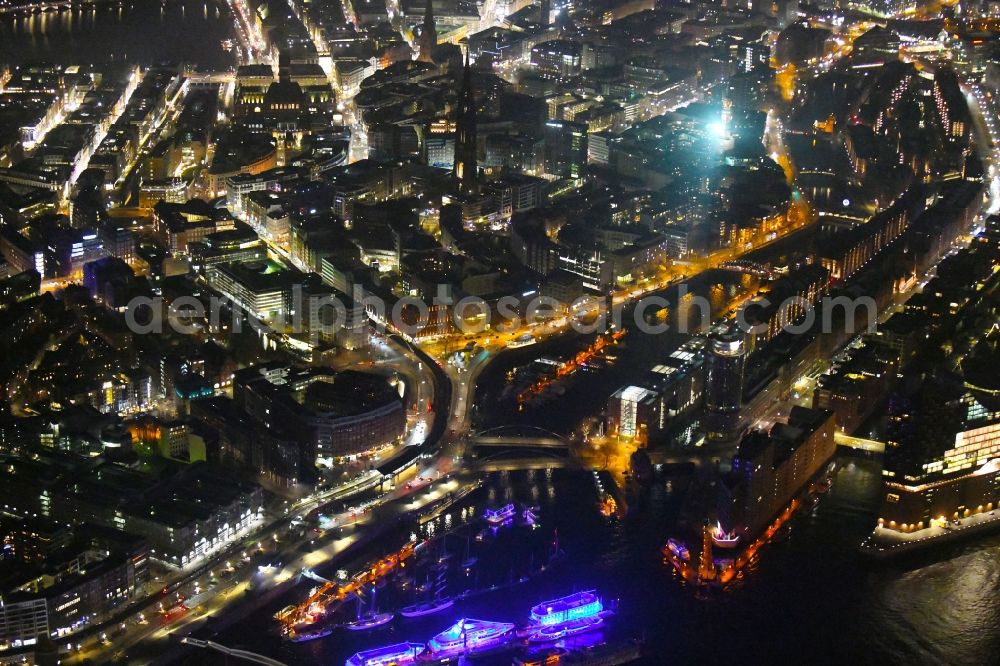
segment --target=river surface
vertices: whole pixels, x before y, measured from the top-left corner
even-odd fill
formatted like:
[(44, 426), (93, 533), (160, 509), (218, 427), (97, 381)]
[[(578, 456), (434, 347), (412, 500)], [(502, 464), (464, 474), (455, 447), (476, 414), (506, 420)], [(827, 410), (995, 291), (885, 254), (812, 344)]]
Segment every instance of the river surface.
[(0, 62), (14, 64), (37, 61), (45, 61), (66, 64), (134, 63), (147, 65), (164, 61), (194, 63), (205, 69), (226, 69), (236, 65), (236, 56), (223, 48), (222, 41), (232, 37), (233, 19), (225, 3), (219, 1), (177, 0), (132, 0), (117, 4), (113, 3), (28, 15), (0, 15)]

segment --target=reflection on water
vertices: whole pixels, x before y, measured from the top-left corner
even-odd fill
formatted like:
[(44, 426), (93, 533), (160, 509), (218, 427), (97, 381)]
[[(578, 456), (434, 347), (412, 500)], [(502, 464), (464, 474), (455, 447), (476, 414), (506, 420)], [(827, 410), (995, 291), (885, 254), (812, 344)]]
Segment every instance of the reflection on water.
[[(634, 512), (619, 523), (608, 523), (597, 513), (593, 479), (588, 473), (558, 471), (490, 475), (483, 490), (467, 500), (478, 507), (507, 500), (540, 505), (543, 534), (557, 530), (566, 558), (527, 584), (463, 602), (440, 616), (402, 622), (382, 632), (365, 636), (337, 635), (298, 647), (281, 643), (269, 630), (269, 612), (261, 612), (219, 636), (222, 643), (247, 645), (289, 663), (341, 664), (354, 651), (392, 642), (426, 639), (463, 615), (488, 620), (524, 622), (530, 606), (542, 600), (594, 587), (607, 599), (620, 599), (619, 611), (605, 630), (609, 641), (631, 636), (643, 637), (653, 653), (649, 664), (715, 663), (733, 658), (740, 663), (791, 663), (990, 664), (1000, 645), (1000, 536), (928, 555), (917, 561), (876, 564), (862, 560), (855, 547), (873, 523), (880, 480), (880, 466), (874, 461), (842, 457), (833, 488), (814, 510), (796, 517), (790, 539), (766, 548), (756, 568), (735, 588), (697, 600), (661, 562), (658, 550), (666, 538), (686, 484), (684, 479), (660, 479), (633, 506)], [(193, 655), (191, 663), (213, 663), (203, 655)], [(492, 561), (503, 561), (502, 553), (493, 553)]]
[(162, 3), (149, 0), (134, 0), (128, 3), (99, 5), (36, 14), (0, 16), (0, 62), (16, 63), (34, 61), (47, 61), (88, 64), (93, 63), (122, 62), (143, 64), (163, 61), (195, 62), (205, 68), (227, 68), (235, 64), (233, 57), (222, 49), (221, 41), (231, 37), (232, 19), (223, 3), (203, 0), (184, 0)]

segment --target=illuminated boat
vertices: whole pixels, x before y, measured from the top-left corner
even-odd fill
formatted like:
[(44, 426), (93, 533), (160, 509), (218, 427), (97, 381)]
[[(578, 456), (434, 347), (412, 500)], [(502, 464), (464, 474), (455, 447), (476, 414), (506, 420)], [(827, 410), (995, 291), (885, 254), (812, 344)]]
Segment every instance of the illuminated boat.
[(664, 549), (664, 555), (672, 556), (682, 561), (690, 561), (690, 554), (688, 548), (683, 544), (673, 539), (669, 539)]
[(538, 527), (539, 518), (536, 512), (539, 509), (536, 507), (528, 507), (523, 510), (522, 515), (522, 519), (525, 525), (534, 528)]
[(322, 638), (330, 635), (333, 630), (332, 626), (328, 626), (315, 630), (302, 632), (296, 631), (288, 637), (291, 641), (296, 643), (305, 642)]
[(511, 623), (485, 621), (470, 619), (462, 619), (444, 631), (434, 636), (427, 644), (428, 649), (432, 656), (437, 657), (461, 654), (467, 654), (499, 647), (509, 642), (515, 638), (515, 625)]
[(405, 607), (400, 610), (400, 615), (407, 618), (419, 617), (434, 614), (447, 609), (454, 605), (454, 600), (449, 598), (441, 598), (434, 600)]
[(373, 586), (372, 591), (370, 607), (366, 612), (364, 609), (364, 602), (361, 589), (357, 592), (358, 610), (356, 620), (342, 625), (347, 629), (351, 631), (363, 631), (379, 627), (389, 623), (394, 617), (394, 613), (379, 613), (376, 609), (376, 586)]
[(531, 609), (530, 616), (532, 623), (545, 626), (563, 625), (584, 618), (599, 617), (604, 611), (603, 603), (594, 590), (575, 593), (558, 599), (544, 602), (535, 606)]
[(487, 522), (493, 525), (498, 525), (512, 519), (516, 512), (514, 504), (509, 504), (496, 510), (487, 509), (484, 516)]
[(604, 624), (604, 618), (600, 615), (583, 617), (560, 624), (542, 625), (536, 630), (530, 633), (528, 638), (529, 642), (538, 643), (550, 642), (590, 631), (598, 628)]
[(712, 539), (713, 545), (722, 548), (734, 548), (739, 542), (740, 536), (736, 534), (733, 531), (727, 532), (722, 528), (721, 523), (717, 522), (716, 526), (712, 531)]
[(345, 662), (345, 666), (388, 666), (392, 665), (401, 666), (414, 663), (425, 650), (425, 645), (405, 642), (368, 650), (356, 653)]
[(384, 625), (390, 622), (394, 617), (394, 613), (368, 613), (363, 615), (356, 620), (342, 625), (347, 629), (351, 631), (363, 631), (376, 628)]
[(454, 600), (445, 595), (447, 584), (447, 576), (448, 568), (445, 562), (439, 560), (435, 580), (427, 580), (427, 587), (425, 591), (432, 589), (435, 591), (431, 597), (412, 605), (402, 608), (400, 614), (406, 618), (420, 617), (433, 614), (444, 610), (454, 605)]

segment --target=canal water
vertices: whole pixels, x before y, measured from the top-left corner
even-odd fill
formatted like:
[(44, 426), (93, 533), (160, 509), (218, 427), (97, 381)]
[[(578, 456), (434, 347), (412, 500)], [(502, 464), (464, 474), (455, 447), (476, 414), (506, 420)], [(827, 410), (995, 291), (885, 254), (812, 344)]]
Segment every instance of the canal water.
[[(656, 480), (622, 521), (609, 522), (596, 511), (597, 496), (592, 473), (563, 470), (490, 474), (482, 490), (465, 500), (479, 512), (483, 506), (512, 501), (537, 506), (541, 525), (535, 530), (513, 527), (505, 540), (472, 548), (495, 576), (508, 566), (522, 567), (524, 554), (557, 533), (565, 557), (526, 583), (464, 601), (439, 615), (417, 620), (396, 619), (391, 626), (361, 635), (340, 631), (326, 638), (299, 645), (284, 643), (275, 635), (271, 614), (293, 598), (282, 600), (217, 637), (225, 645), (246, 647), (291, 664), (339, 665), (355, 651), (402, 641), (423, 642), (461, 617), (523, 623), (532, 604), (577, 590), (596, 588), (606, 600), (618, 599), (618, 611), (608, 624), (604, 638), (611, 641), (633, 637), (643, 639), (650, 652), (649, 664), (751, 663), (870, 664), (992, 664), (1000, 646), (1000, 536), (949, 547), (902, 562), (875, 564), (861, 558), (855, 548), (873, 524), (880, 479), (877, 461), (841, 456), (832, 491), (813, 509), (796, 516), (789, 539), (766, 547), (756, 565), (732, 588), (700, 598), (678, 580), (659, 555), (677, 511), (685, 482), (680, 478)], [(210, 655), (191, 654), (185, 664), (215, 664)], [(304, 597), (310, 584), (304, 582), (294, 596)]]
[(224, 49), (222, 42), (232, 37), (233, 20), (227, 5), (218, 0), (126, 0), (120, 4), (110, 3), (28, 15), (0, 15), (0, 63), (16, 64), (43, 61), (67, 65), (73, 64), (126, 63), (147, 65), (160, 62), (195, 63), (207, 70), (227, 69), (236, 65), (236, 55)]

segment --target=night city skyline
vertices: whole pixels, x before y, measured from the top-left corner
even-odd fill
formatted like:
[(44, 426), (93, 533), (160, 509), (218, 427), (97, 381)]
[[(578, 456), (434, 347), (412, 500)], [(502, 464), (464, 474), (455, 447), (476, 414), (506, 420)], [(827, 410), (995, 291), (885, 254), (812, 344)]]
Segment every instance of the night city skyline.
[(0, 0), (0, 664), (532, 665), (776, 663), (993, 664), (1000, 648), (1000, 1), (970, 0)]

